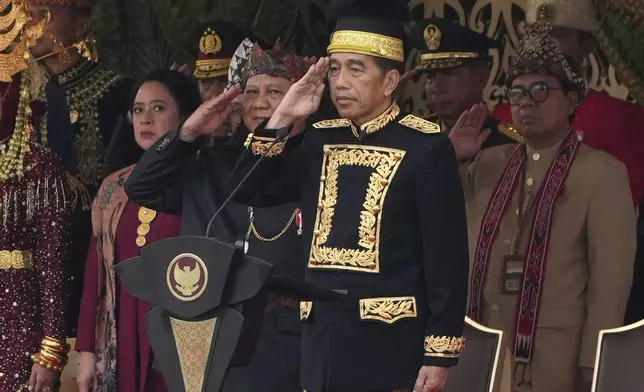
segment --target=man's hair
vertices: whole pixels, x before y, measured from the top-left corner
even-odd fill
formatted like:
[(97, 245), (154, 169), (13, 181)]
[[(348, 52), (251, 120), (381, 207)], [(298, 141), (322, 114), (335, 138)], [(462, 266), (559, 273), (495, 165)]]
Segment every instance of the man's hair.
[(404, 69), (404, 63), (392, 60), (373, 56), (374, 62), (381, 70), (385, 74), (392, 70), (397, 70), (402, 76)]

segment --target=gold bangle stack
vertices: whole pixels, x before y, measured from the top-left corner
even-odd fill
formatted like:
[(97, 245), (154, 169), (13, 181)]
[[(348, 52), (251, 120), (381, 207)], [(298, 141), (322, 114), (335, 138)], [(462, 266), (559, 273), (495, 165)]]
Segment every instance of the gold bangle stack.
[(68, 362), (68, 353), (70, 348), (67, 344), (52, 338), (46, 337), (41, 341), (41, 347), (40, 352), (32, 355), (31, 358), (33, 362), (50, 370), (52, 370), (60, 373)]

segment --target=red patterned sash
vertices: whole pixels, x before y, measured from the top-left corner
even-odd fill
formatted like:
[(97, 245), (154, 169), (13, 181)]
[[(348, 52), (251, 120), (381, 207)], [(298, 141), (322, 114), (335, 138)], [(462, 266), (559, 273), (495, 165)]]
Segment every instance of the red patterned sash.
[[(537, 323), (549, 242), (555, 202), (561, 192), (580, 145), (576, 132), (570, 131), (563, 141), (547, 172), (545, 180), (540, 189), (527, 250), (520, 295), (517, 302), (517, 312), (515, 329), (514, 358), (517, 363), (529, 364), (532, 358)], [(492, 246), (498, 233), (501, 220), (508, 203), (511, 198), (526, 161), (526, 150), (523, 144), (513, 154), (491, 198), (482, 222), (474, 259), (468, 311), (469, 317), (476, 321), (480, 321), (483, 292)]]

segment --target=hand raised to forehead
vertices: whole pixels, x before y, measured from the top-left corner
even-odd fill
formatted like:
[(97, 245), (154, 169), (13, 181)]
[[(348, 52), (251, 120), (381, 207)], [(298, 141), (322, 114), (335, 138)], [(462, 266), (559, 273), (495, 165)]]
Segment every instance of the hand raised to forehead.
[(449, 133), (449, 137), (453, 144), (456, 154), (459, 159), (468, 159), (473, 157), (480, 152), (482, 145), (492, 131), (488, 129), (481, 132), (481, 129), (489, 113), (485, 104), (480, 103), (475, 105), (470, 109), (465, 111), (459, 118), (456, 124)]
[(291, 86), (284, 98), (276, 110), (279, 115), (290, 119), (294, 122), (306, 118), (317, 110), (321, 101), (325, 87), (325, 81), (327, 76), (329, 65), (329, 58), (323, 57), (310, 67), (306, 74), (297, 82)]
[(236, 85), (217, 96), (203, 103), (184, 123), (181, 129), (180, 136), (184, 141), (193, 141), (202, 136), (207, 136), (215, 133), (220, 126), (224, 123), (232, 111), (233, 107), (232, 101), (241, 94), (241, 87)]

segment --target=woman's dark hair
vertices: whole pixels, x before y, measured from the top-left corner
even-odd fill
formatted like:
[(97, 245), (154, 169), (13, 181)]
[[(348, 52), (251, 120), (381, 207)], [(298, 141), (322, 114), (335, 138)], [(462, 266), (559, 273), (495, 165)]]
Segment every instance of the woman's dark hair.
[(158, 82), (164, 85), (173, 97), (177, 104), (180, 117), (186, 118), (200, 106), (202, 102), (196, 84), (187, 76), (179, 72), (170, 70), (155, 70), (146, 75), (137, 85), (135, 89), (133, 89), (129, 104), (130, 113), (139, 90), (144, 83), (149, 82)]

